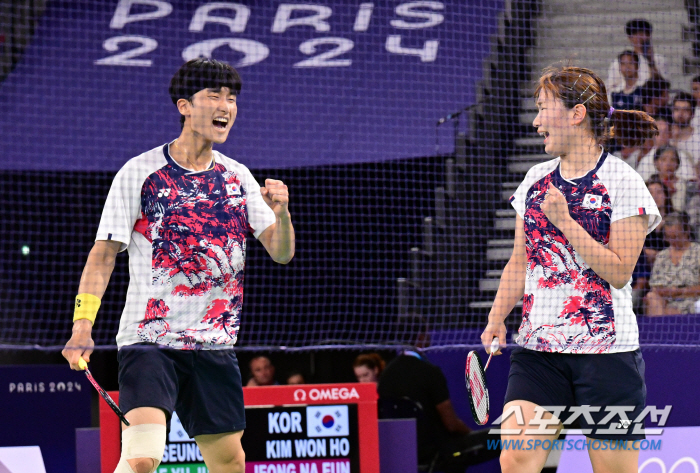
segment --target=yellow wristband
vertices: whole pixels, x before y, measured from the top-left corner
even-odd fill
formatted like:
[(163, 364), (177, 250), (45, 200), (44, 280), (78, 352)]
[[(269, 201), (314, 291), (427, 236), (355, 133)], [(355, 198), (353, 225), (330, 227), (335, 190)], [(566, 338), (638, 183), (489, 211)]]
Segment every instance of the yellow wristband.
[(76, 296), (75, 303), (75, 308), (73, 321), (81, 319), (89, 319), (93, 325), (99, 308), (102, 301), (97, 297), (88, 293), (84, 293)]

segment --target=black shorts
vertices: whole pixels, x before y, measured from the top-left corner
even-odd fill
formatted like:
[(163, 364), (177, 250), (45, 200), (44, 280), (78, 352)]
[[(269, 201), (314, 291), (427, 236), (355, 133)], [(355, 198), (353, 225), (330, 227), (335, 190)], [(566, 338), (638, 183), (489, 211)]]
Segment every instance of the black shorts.
[(152, 344), (136, 344), (123, 347), (118, 351), (119, 373), (119, 405), (125, 413), (137, 407), (152, 407), (164, 410), (169, 424), (173, 410), (177, 411), (183, 427), (191, 437), (204, 434), (218, 434), (245, 430), (245, 414), (241, 376), (236, 355), (233, 350), (176, 350)]
[[(646, 388), (644, 380), (645, 365), (640, 349), (629, 352), (602, 354), (568, 354), (541, 352), (518, 347), (513, 349), (510, 358), (511, 363), (505, 399), (505, 403), (517, 400), (529, 401), (540, 406), (601, 406), (600, 412), (591, 412), (592, 424), (582, 416), (578, 417), (577, 424), (565, 425), (564, 428), (582, 428), (587, 437), (599, 439), (645, 439), (644, 434), (634, 434), (634, 422), (625, 428), (627, 423), (622, 421), (617, 415), (604, 424), (598, 424), (609, 415), (608, 406), (633, 406), (634, 410), (627, 413), (628, 420), (633, 421), (643, 412), (646, 402)], [(566, 421), (572, 413), (567, 409), (559, 417), (562, 422)], [(600, 429), (613, 429), (621, 433), (599, 433)], [(585, 429), (593, 429), (589, 434)]]

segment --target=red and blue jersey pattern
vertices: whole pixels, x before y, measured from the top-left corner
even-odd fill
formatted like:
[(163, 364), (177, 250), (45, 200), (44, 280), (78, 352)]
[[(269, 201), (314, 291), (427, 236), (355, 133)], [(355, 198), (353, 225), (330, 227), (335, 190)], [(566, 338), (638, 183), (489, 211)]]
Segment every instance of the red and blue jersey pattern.
[(603, 164), (606, 157), (604, 153), (595, 169), (582, 178), (573, 181), (562, 178), (558, 165), (554, 170), (535, 182), (528, 190), (525, 201), (524, 230), (526, 239), (527, 269), (522, 322), (519, 332), (518, 344), (529, 348), (545, 352), (605, 353), (615, 341), (615, 319), (610, 285), (587, 265), (561, 231), (552, 224), (541, 209), (550, 183), (560, 190), (567, 200), (570, 215), (598, 243), (605, 245), (609, 242), (612, 211), (611, 199), (607, 189), (595, 173)]
[(134, 229), (149, 241), (152, 249), (151, 286), (143, 321), (138, 325), (138, 336), (142, 341), (162, 344), (180, 349), (198, 349), (206, 345), (233, 345), (237, 339), (243, 300), (244, 267), (247, 233), (251, 231), (246, 208), (246, 192), (237, 173), (228, 170), (221, 164), (215, 163), (210, 170), (194, 173), (181, 168), (170, 158), (166, 148), (164, 152), (168, 164), (152, 174), (144, 181), (141, 191), (141, 216), (137, 221)]

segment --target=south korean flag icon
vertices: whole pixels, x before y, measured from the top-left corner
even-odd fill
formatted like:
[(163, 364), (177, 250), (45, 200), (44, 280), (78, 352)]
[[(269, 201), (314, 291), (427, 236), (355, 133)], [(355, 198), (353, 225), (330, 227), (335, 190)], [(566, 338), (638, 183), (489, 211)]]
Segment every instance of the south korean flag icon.
[(591, 194), (586, 194), (584, 198), (582, 203), (582, 207), (589, 209), (600, 209), (602, 206), (602, 196), (595, 195)]
[(227, 195), (234, 196), (240, 196), (241, 194), (240, 188), (234, 183), (230, 183), (232, 184), (225, 184)]
[(340, 405), (338, 406), (309, 406), (306, 408), (307, 430), (308, 437), (336, 437), (349, 435), (348, 405)]

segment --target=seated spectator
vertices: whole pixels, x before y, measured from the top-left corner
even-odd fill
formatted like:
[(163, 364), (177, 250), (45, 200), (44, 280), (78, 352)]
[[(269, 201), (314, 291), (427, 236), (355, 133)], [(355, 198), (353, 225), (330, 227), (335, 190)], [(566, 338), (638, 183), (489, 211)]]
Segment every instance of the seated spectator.
[(288, 375), (286, 380), (286, 384), (289, 385), (295, 385), (306, 384), (305, 378), (303, 374), (299, 371), (291, 371)]
[[(627, 22), (625, 30), (628, 39), (639, 58), (638, 75), (638, 84), (643, 84), (650, 79), (663, 78), (668, 77), (668, 73), (665, 56), (653, 52), (652, 37), (652, 26), (647, 20), (641, 19), (635, 19)], [(619, 58), (611, 63), (608, 73), (608, 79), (605, 83), (610, 90), (620, 90), (624, 87), (625, 81), (620, 69)]]
[(695, 180), (688, 184), (688, 199), (686, 207), (686, 211), (689, 216), (689, 222), (692, 230), (693, 230), (696, 241), (700, 241), (700, 161), (695, 167)]
[(696, 105), (693, 118), (691, 121), (691, 126), (696, 130), (700, 130), (700, 75), (693, 78), (691, 84), (691, 94), (695, 101)]
[(358, 382), (371, 382), (376, 383), (386, 364), (380, 355), (376, 353), (371, 353), (367, 354), (360, 354), (355, 360), (353, 364), (353, 368), (355, 376)]
[(662, 218), (662, 220), (656, 228), (652, 232), (648, 234), (643, 247), (643, 252), (649, 261), (650, 268), (653, 265), (658, 252), (668, 247), (668, 243), (665, 241), (662, 230), (665, 223), (665, 217), (673, 212), (673, 208), (669, 192), (664, 183), (655, 175), (647, 181), (647, 186), (656, 204)]
[(640, 87), (643, 83), (638, 83), (639, 55), (633, 51), (627, 50), (621, 53), (618, 57), (618, 62), (621, 74), (624, 80), (624, 86), (619, 89), (609, 89), (609, 102), (614, 108), (624, 110), (640, 110), (642, 104)]
[(700, 244), (691, 241), (691, 231), (687, 214), (675, 213), (667, 216), (664, 228), (664, 236), (671, 246), (659, 253), (653, 266), (650, 282), (651, 290), (645, 298), (646, 316), (656, 316), (680, 314), (686, 314), (695, 312), (695, 304), (700, 296)]
[(249, 366), (252, 376), (246, 386), (264, 386), (279, 385), (279, 383), (274, 379), (275, 369), (270, 360), (270, 359), (265, 356), (261, 355), (251, 359)]
[[(653, 163), (656, 138), (649, 138), (643, 142), (641, 146), (627, 147), (623, 146), (619, 151), (610, 151), (614, 154), (619, 157), (639, 173), (642, 177), (644, 179), (643, 171), (649, 175), (645, 177), (649, 177), (656, 172)], [(615, 128), (617, 130), (617, 124)]]
[[(671, 137), (671, 128), (670, 121), (663, 116), (656, 116), (655, 120), (659, 131), (658, 135), (651, 140), (647, 140), (641, 147), (636, 149), (625, 158), (623, 158), (626, 162), (636, 170), (646, 182), (652, 175), (657, 173), (654, 163), (654, 159), (657, 150), (669, 145)], [(692, 159), (688, 153), (678, 150), (681, 163), (680, 167), (676, 173), (679, 178), (689, 181), (693, 179), (695, 174), (693, 170)], [(648, 148), (650, 143), (652, 143), (652, 147)]]
[(663, 182), (656, 175), (646, 182), (647, 187), (654, 200), (656, 205), (659, 210), (662, 220), (652, 232), (647, 235), (643, 248), (632, 275), (633, 279), (632, 288), (635, 310), (641, 309), (643, 299), (649, 288), (649, 279), (651, 275), (651, 270), (659, 251), (668, 247), (663, 236), (663, 228), (665, 221), (665, 217), (673, 212), (670, 196), (668, 190)]
[[(379, 380), (377, 387), (381, 405), (391, 400), (409, 400), (421, 409), (417, 417), (418, 457), (419, 464), (428, 464), (435, 461), (435, 470), (447, 473), (463, 473), (467, 466), (496, 458), (500, 455), (500, 450), (488, 450), (486, 443), (487, 438), (498, 439), (498, 436), (488, 436), (488, 429), (472, 432), (457, 415), (451, 402), (446, 379), (440, 368), (430, 363), (421, 349), (428, 346), (429, 340), (426, 329), (408, 335), (418, 346), (404, 351), (387, 365)], [(401, 324), (405, 334), (411, 330), (405, 327), (417, 328), (426, 326), (421, 318), (414, 323)], [(461, 452), (459, 456), (454, 456), (454, 452)]]
[(646, 82), (640, 89), (640, 93), (642, 104), (642, 110), (652, 116), (667, 116), (670, 118), (672, 113), (668, 106), (670, 98), (670, 83), (663, 79), (653, 79)]
[(681, 212), (685, 210), (687, 191), (687, 180), (678, 176), (678, 170), (681, 165), (681, 159), (678, 150), (672, 146), (666, 146), (656, 150), (654, 158), (654, 165), (657, 172), (653, 177), (656, 176), (661, 180), (668, 190), (674, 211)]
[(671, 130), (671, 144), (691, 155), (693, 167), (700, 159), (700, 133), (691, 126), (692, 121), (696, 105), (695, 99), (689, 94), (685, 92), (680, 92), (674, 98), (672, 104), (673, 122)]

